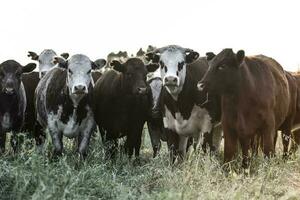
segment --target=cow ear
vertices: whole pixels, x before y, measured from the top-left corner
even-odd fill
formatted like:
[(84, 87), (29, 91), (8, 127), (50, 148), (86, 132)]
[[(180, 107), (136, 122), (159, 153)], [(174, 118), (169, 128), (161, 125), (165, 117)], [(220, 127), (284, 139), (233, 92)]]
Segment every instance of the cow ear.
[(124, 72), (124, 68), (120, 62), (116, 60), (113, 60), (110, 64), (113, 68), (115, 70), (120, 72)]
[(22, 73), (28, 73), (32, 71), (36, 68), (36, 64), (34, 63), (30, 63), (22, 67)]
[(159, 64), (155, 63), (151, 63), (147, 65), (146, 66), (148, 72), (153, 72), (157, 70), (159, 66)]
[(69, 53), (63, 53), (59, 55), (65, 59), (68, 59), (69, 55)]
[(62, 57), (54, 56), (56, 57), (54, 57), (52, 62), (54, 63), (52, 64), (58, 64), (59, 67), (63, 68), (67, 68), (67, 60), (66, 60)]
[(95, 69), (100, 69), (106, 65), (106, 60), (104, 59), (97, 59), (96, 61), (92, 62), (92, 69), (97, 70)]
[(151, 52), (147, 53), (145, 57), (147, 61), (152, 61), (152, 63), (158, 63), (160, 59), (160, 53), (158, 52)]
[(213, 59), (216, 55), (212, 52), (208, 52), (207, 51), (206, 56), (207, 61), (209, 61)]
[(245, 54), (244, 50), (239, 50), (236, 55), (238, 61), (240, 64), (243, 60), (245, 56)]
[(30, 57), (31, 57), (32, 60), (38, 60), (39, 56), (34, 52), (29, 51), (27, 56)]
[(189, 64), (193, 62), (199, 58), (199, 53), (192, 50), (189, 50), (185, 52), (186, 56), (186, 62)]

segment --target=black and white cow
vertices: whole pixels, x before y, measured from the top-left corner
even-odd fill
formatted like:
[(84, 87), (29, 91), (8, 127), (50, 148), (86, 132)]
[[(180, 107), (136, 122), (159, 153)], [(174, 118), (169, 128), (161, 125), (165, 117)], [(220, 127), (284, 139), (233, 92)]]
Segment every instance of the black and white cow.
[(54, 155), (61, 155), (63, 150), (63, 145), (62, 140), (63, 136), (70, 138), (76, 138), (78, 143), (77, 150), (84, 158), (87, 153), (87, 149), (91, 135), (95, 128), (94, 115), (91, 108), (92, 104), (92, 99), (91, 97), (94, 84), (91, 73), (91, 69), (102, 68), (106, 63), (106, 61), (102, 59), (93, 62), (86, 56), (81, 54), (77, 54), (66, 60), (61, 57), (54, 57), (54, 63), (58, 63), (58, 66), (49, 71), (39, 83), (36, 90), (35, 99), (35, 106), (37, 114), (37, 120), (40, 126), (37, 130), (42, 131), (47, 128), (52, 139), (52, 142), (54, 146)]
[[(37, 53), (30, 51), (28, 53), (28, 57), (31, 57), (32, 60), (37, 61), (38, 61), (38, 67), (39, 71), (38, 72), (34, 71), (29, 73), (24, 73), (22, 76), (22, 81), (25, 89), (27, 101), (24, 125), (22, 129), (23, 132), (27, 131), (33, 134), (34, 137), (37, 145), (41, 144), (44, 139), (45, 135), (36, 135), (36, 132), (34, 131), (36, 119), (35, 117), (34, 104), (34, 96), (35, 90), (41, 78), (51, 69), (56, 65), (52, 62), (54, 57), (57, 56), (56, 52), (51, 49), (45, 49), (38, 55)], [(66, 59), (67, 59), (69, 55), (68, 53), (64, 53), (60, 55)]]
[(10, 131), (13, 133), (11, 143), (14, 151), (16, 151), (18, 144), (17, 135), (20, 131), (23, 125), (26, 106), (26, 96), (24, 88), (22, 81), (22, 74), (34, 70), (36, 66), (34, 63), (30, 63), (25, 66), (20, 65), (19, 63), (13, 60), (9, 60), (0, 64), (0, 123), (0, 152), (4, 152), (5, 150), (6, 133)]
[(160, 71), (160, 69), (158, 69), (153, 73), (149, 73), (148, 78), (147, 76), (147, 81), (150, 87), (152, 96), (152, 105), (150, 115), (147, 120), (148, 131), (150, 136), (151, 143), (153, 151), (153, 157), (156, 157), (160, 150), (161, 146), (161, 140), (166, 141), (166, 137), (164, 133), (163, 119), (162, 115), (162, 111), (160, 103), (160, 98), (163, 85), (161, 78)]
[(147, 54), (148, 59), (155, 63), (159, 63), (163, 85), (161, 97), (161, 102), (163, 113), (163, 121), (166, 132), (168, 145), (173, 160), (177, 155), (184, 156), (186, 152), (189, 137), (193, 137), (195, 142), (195, 146), (199, 146), (202, 141), (202, 147), (205, 151), (208, 143), (211, 150), (213, 150), (218, 147), (213, 142), (212, 132), (214, 125), (220, 119), (219, 108), (219, 101), (214, 98), (209, 98), (209, 101), (207, 95), (197, 90), (197, 83), (203, 76), (208, 68), (208, 64), (206, 58), (200, 58), (198, 53), (190, 49), (183, 48), (179, 46), (174, 45), (161, 48)]
[(151, 106), (151, 100), (149, 87), (146, 81), (146, 73), (156, 70), (157, 66), (149, 65), (145, 66), (144, 62), (138, 58), (129, 58), (124, 64), (116, 60), (109, 64), (115, 69), (105, 72), (96, 83), (93, 93), (93, 101), (94, 105), (93, 108), (95, 115), (95, 119), (99, 129), (104, 130), (106, 134), (104, 139), (107, 150), (107, 156), (113, 156), (118, 144), (118, 138), (125, 136), (127, 136), (125, 145), (126, 150), (130, 157), (134, 154), (138, 158), (140, 151), (142, 130), (149, 113)]

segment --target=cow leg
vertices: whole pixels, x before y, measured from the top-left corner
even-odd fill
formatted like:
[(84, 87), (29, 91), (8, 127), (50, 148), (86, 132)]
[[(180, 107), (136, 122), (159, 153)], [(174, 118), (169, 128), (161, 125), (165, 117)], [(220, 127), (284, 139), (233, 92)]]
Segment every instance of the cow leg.
[(62, 155), (63, 147), (62, 137), (62, 133), (60, 132), (56, 132), (49, 130), (52, 140), (52, 142), (54, 146), (53, 156), (55, 157), (60, 156)]
[(292, 136), (293, 136), (292, 143), (290, 151), (292, 153), (294, 153), (298, 150), (298, 146), (300, 145), (300, 129), (293, 131)]
[(213, 136), (212, 132), (205, 132), (203, 135), (203, 140), (202, 149), (204, 153), (207, 153), (207, 148), (208, 146), (210, 151), (214, 151), (215, 150), (213, 146)]
[(138, 158), (140, 154), (141, 141), (142, 137), (143, 130), (143, 126), (138, 130), (137, 131), (136, 137), (137, 136), (135, 140), (134, 148), (135, 152), (135, 157)]
[(157, 126), (156, 125), (155, 123), (151, 121), (151, 122), (148, 121), (147, 123), (149, 135), (151, 140), (151, 144), (153, 149), (153, 158), (155, 158), (160, 150), (161, 146), (161, 140), (160, 142), (161, 134), (161, 128)]
[(183, 160), (184, 156), (185, 157), (187, 150), (187, 142), (188, 144), (189, 137), (181, 136), (179, 136), (179, 140), (178, 153), (180, 159)]
[(5, 151), (6, 136), (6, 133), (1, 131), (0, 134), (0, 154), (4, 153)]
[(282, 131), (282, 136), (283, 152), (283, 157), (286, 158), (288, 157), (288, 149), (290, 141), (291, 133), (291, 127), (288, 128)]
[(34, 136), (37, 148), (39, 152), (42, 152), (44, 143), (45, 143), (45, 140), (46, 136), (43, 128), (37, 121), (34, 126)]
[(274, 128), (276, 126), (265, 126), (265, 127), (262, 132), (263, 146), (263, 150), (264, 154), (266, 157), (270, 157), (272, 154), (273, 156), (275, 151), (274, 136), (275, 131)]
[(227, 129), (224, 128), (224, 163), (227, 163), (233, 160), (235, 154), (237, 150), (237, 135), (231, 131), (231, 132)]
[(11, 144), (12, 147), (15, 154), (16, 152), (17, 154), (18, 150), (20, 143), (20, 138), (18, 136), (18, 132), (16, 131), (12, 131), (11, 142), (10, 140)]
[(80, 155), (83, 159), (85, 159), (87, 155), (87, 152), (90, 140), (92, 133), (92, 131), (86, 131), (88, 132), (81, 133), (79, 134), (78, 139), (78, 148), (77, 150)]
[(179, 136), (174, 132), (170, 130), (166, 129), (165, 128), (165, 132), (167, 139), (168, 150), (169, 150), (170, 161), (173, 163), (175, 162), (177, 156), (179, 140)]
[(104, 136), (103, 138), (102, 136), (104, 146), (106, 151), (105, 156), (106, 159), (113, 159), (115, 156), (117, 151), (118, 143), (117, 138), (113, 136), (115, 136), (118, 134), (113, 134), (111, 131), (107, 130)]
[(245, 169), (249, 167), (249, 152), (250, 144), (251, 140), (247, 137), (243, 138), (239, 138), (241, 139), (239, 140), (241, 145), (242, 151), (242, 157), (243, 155), (242, 162), (242, 167)]

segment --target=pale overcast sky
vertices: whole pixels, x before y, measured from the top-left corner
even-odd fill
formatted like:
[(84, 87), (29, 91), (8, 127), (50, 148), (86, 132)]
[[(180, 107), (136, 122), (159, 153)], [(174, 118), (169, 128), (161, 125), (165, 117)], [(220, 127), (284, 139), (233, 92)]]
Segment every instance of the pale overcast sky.
[(287, 0), (283, 1), (275, 0), (270, 1), (258, 0), (209, 0), (205, 1), (195, 0), (152, 0), (148, 1), (142, 0), (111, 0), (107, 1), (99, 0), (11, 0), (2, 0), (0, 4), (0, 61), (2, 62), (7, 59), (14, 59), (24, 64), (30, 61), (26, 56), (28, 50), (39, 52), (46, 48), (52, 48), (57, 52), (84, 53), (92, 59), (103, 58), (111, 51), (127, 50), (131, 53), (136, 51), (141, 47), (145, 47), (150, 44), (160, 47), (165, 45), (176, 44), (196, 50), (203, 56), (208, 50), (217, 53), (222, 49), (230, 47), (235, 50), (244, 49), (247, 55), (262, 54), (272, 57), (279, 61), (285, 69), (295, 71), (300, 65), (300, 3), (296, 0)]

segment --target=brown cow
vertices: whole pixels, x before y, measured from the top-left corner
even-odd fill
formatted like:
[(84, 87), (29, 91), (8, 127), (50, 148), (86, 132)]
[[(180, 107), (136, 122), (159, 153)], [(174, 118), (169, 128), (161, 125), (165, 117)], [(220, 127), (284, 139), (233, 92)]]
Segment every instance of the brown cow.
[(222, 123), (224, 134), (225, 143), (224, 148), (224, 161), (228, 162), (232, 160), (237, 150), (237, 143), (240, 142), (243, 156), (243, 167), (248, 167), (248, 153), (251, 141), (257, 134), (261, 136), (262, 140), (264, 154), (268, 157), (274, 153), (275, 149), (274, 141), (276, 130), (280, 129), (288, 114), (290, 98), (288, 81), (281, 65), (271, 58), (261, 55), (246, 58), (243, 50), (238, 51), (236, 54), (230, 49), (224, 49), (209, 62), (209, 68), (202, 80), (198, 84), (198, 89), (221, 95), (222, 97)]
[(297, 96), (296, 111), (295, 120), (294, 118), (293, 133), (292, 135), (293, 139), (291, 149), (292, 154), (293, 153), (297, 151), (298, 147), (300, 144), (300, 110), (300, 75), (298, 72), (297, 74), (293, 74), (294, 78), (295, 77), (297, 85), (298, 85), (297, 92)]

